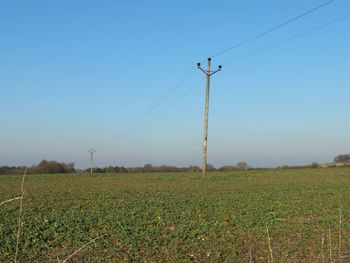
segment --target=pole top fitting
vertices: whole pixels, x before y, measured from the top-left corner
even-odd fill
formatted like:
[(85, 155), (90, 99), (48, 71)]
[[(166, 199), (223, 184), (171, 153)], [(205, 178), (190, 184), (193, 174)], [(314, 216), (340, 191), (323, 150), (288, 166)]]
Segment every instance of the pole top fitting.
[(202, 64), (198, 62), (197, 65), (197, 67), (200, 67), (201, 65)]
[(222, 69), (222, 65), (220, 65), (218, 67), (220, 71)]
[(209, 63), (211, 60), (211, 58), (208, 58)]

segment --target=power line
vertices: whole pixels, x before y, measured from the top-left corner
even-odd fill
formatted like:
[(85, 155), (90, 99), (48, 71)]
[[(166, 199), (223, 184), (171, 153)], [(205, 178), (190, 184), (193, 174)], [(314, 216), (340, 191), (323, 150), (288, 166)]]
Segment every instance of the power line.
[[(194, 68), (191, 68), (176, 84), (155, 103), (145, 112), (134, 121), (115, 138), (110, 143), (114, 142), (125, 136), (128, 132), (134, 129), (137, 125), (139, 123), (145, 119), (149, 115), (161, 104), (172, 94), (182, 85), (182, 83), (189, 79), (193, 74)], [(318, 6), (307, 11), (302, 14), (297, 16), (282, 23), (255, 36), (245, 40), (233, 46), (215, 54), (210, 57), (215, 57), (223, 54), (231, 50), (244, 45), (269, 33), (285, 26), (324, 7), (330, 4), (336, 0), (330, 0), (325, 3)], [(264, 50), (270, 48), (270, 47), (264, 48)], [(233, 61), (229, 61), (228, 64)]]
[[(168, 112), (168, 111), (176, 105), (183, 99), (193, 90), (197, 87), (204, 82), (204, 80), (200, 80), (200, 81), (191, 86), (179, 97), (172, 103), (159, 114), (143, 125), (137, 129), (132, 131), (129, 135), (134, 135), (146, 128), (157, 119), (161, 116)], [(119, 137), (118, 139), (113, 142), (115, 143), (119, 142), (123, 137)]]
[(311, 9), (295, 17), (284, 22), (265, 31), (261, 33), (256, 35), (228, 48), (213, 55), (210, 57), (215, 57), (223, 54), (233, 49), (237, 48), (255, 40), (265, 35), (283, 27), (312, 13), (330, 4), (336, 0), (331, 0), (326, 2), (325, 3)]
[[(235, 58), (225, 62), (221, 65), (226, 65), (236, 61), (238, 61), (257, 54), (261, 53), (265, 51), (281, 45), (288, 42), (306, 35), (321, 29), (332, 24), (339, 22), (348, 18), (350, 18), (350, 14), (348, 14), (334, 19), (328, 22), (318, 26), (299, 34), (293, 36), (287, 39), (283, 40), (271, 45), (266, 47), (246, 54)], [(195, 84), (185, 91), (184, 94), (179, 97), (171, 104), (164, 110), (159, 114), (153, 118), (148, 122), (130, 134), (130, 135), (134, 135), (136, 134), (147, 127), (162, 115), (163, 115), (176, 105), (194, 89), (204, 82), (204, 80), (201, 80)]]
[(342, 16), (332, 20), (328, 22), (313, 28), (304, 32), (298, 34), (286, 39), (273, 44), (263, 48), (246, 54), (241, 56), (236, 57), (230, 60), (222, 64), (226, 65), (230, 63), (244, 59), (244, 58), (252, 56), (261, 53), (265, 51), (281, 45), (306, 35), (314, 32), (330, 25), (339, 22), (348, 18), (350, 18), (350, 13), (346, 15)]
[[(222, 65), (226, 65), (246, 58), (255, 55), (279, 46), (288, 42), (304, 36), (311, 33), (321, 29), (332, 24), (339, 22), (346, 19), (350, 17), (350, 13), (346, 15), (342, 16), (321, 25), (299, 34), (293, 36), (289, 38), (255, 51), (234, 58), (222, 64)], [(148, 111), (135, 121), (117, 137), (111, 142), (115, 143), (120, 141), (124, 137), (125, 137), (128, 132), (133, 130), (139, 122), (145, 119), (148, 115), (154, 111), (154, 109), (166, 99), (164, 95), (164, 97), (151, 107)], [(156, 120), (160, 116), (167, 112), (192, 91), (192, 89), (198, 86), (198, 85), (204, 81), (201, 81), (190, 87), (181, 97), (180, 97), (166, 109), (161, 112), (161, 113), (141, 127), (130, 134), (136, 134), (142, 129), (148, 126)], [(165, 95), (169, 95), (175, 91), (174, 88), (178, 88), (176, 86)], [(191, 74), (194, 69), (191, 69)], [(182, 78), (183, 83), (185, 78)], [(188, 73), (184, 76), (188, 75), (189, 71)]]
[(137, 126), (137, 124), (143, 120), (149, 115), (161, 104), (172, 94), (186, 81), (192, 77), (194, 73), (194, 67), (193, 67), (185, 74), (184, 75), (174, 86), (157, 101), (146, 111), (136, 119), (125, 129), (121, 132), (112, 140), (108, 143), (112, 143), (124, 136), (136, 126)]

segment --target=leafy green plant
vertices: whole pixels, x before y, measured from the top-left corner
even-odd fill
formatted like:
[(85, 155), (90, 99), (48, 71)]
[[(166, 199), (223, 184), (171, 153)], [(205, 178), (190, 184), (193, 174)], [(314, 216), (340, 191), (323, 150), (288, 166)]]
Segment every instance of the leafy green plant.
[[(19, 243), (18, 262), (51, 262), (70, 254), (89, 243), (89, 246), (66, 261), (75, 262), (87, 261), (122, 262), (193, 262), (266, 262), (271, 255), (271, 247), (274, 262), (315, 262), (318, 257), (320, 263), (323, 255), (329, 255), (329, 228), (332, 234), (331, 250), (333, 260), (341, 258), (342, 262), (348, 260), (346, 251), (350, 251), (349, 219), (350, 203), (348, 196), (350, 185), (350, 168), (321, 168), (313, 169), (248, 170), (210, 173), (207, 178), (201, 178), (195, 173), (101, 174), (89, 175), (85, 174), (31, 175), (27, 177), (22, 222), (23, 231)], [(16, 243), (18, 208), (18, 199), (0, 206), (0, 261), (9, 262), (14, 258)], [(18, 195), (18, 183), (22, 177), (15, 175), (0, 177), (0, 194), (0, 200), (8, 200)], [(93, 239), (102, 235), (106, 235), (97, 242), (88, 243)], [(270, 249), (267, 241), (266, 225), (270, 235)], [(342, 208), (342, 220), (339, 224), (339, 207)]]

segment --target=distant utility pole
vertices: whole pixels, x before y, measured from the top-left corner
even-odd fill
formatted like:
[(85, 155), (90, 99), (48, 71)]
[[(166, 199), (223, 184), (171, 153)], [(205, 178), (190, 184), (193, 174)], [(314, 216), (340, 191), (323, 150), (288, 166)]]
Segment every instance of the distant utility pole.
[(208, 61), (207, 70), (203, 70), (200, 63), (197, 63), (197, 67), (206, 75), (206, 91), (205, 106), (204, 127), (203, 151), (202, 171), (202, 175), (206, 177), (207, 167), (207, 146), (208, 126), (208, 122), (209, 102), (210, 80), (211, 76), (219, 71), (221, 71), (222, 67), (220, 64), (215, 72), (210, 70), (211, 62), (211, 58), (208, 58)]
[(92, 175), (93, 171), (93, 154), (95, 153), (95, 149), (92, 148), (87, 151), (90, 153), (90, 158), (91, 156), (90, 161), (91, 167), (90, 172)]

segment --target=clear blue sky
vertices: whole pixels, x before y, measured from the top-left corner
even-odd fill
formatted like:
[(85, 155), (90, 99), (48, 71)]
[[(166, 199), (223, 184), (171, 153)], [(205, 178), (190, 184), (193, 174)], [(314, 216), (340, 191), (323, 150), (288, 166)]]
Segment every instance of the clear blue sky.
[[(196, 69), (153, 110), (128, 130), (123, 132), (171, 90), (196, 62), (266, 30), (327, 1), (324, 0), (290, 0), (160, 1), (1, 1), (0, 6), (0, 119), (1, 125), (0, 148), (0, 165), (30, 165), (45, 159), (76, 163), (78, 167), (87, 167), (89, 163), (88, 147), (96, 147), (96, 165), (135, 165), (151, 164), (201, 165), (205, 83), (186, 91), (205, 76)], [(350, 152), (350, 19), (343, 20), (279, 46), (228, 64), (224, 62), (268, 46), (350, 13), (350, 1), (337, 0), (331, 4), (297, 21), (241, 47), (214, 58), (213, 65), (223, 64), (223, 70), (213, 77), (210, 97), (208, 162), (218, 166), (245, 161), (254, 166), (271, 166), (329, 161), (337, 154)]]

